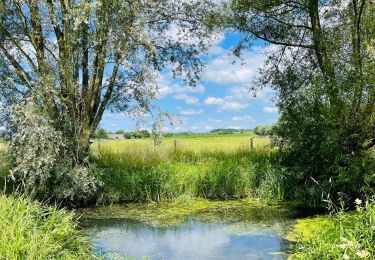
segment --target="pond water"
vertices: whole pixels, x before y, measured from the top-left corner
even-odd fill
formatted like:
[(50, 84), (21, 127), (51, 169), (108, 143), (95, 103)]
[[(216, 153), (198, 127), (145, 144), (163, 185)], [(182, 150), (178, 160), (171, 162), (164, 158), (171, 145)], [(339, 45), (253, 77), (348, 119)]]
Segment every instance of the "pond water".
[(288, 242), (280, 237), (277, 232), (273, 227), (269, 227), (254, 223), (241, 224), (217, 223), (204, 222), (193, 220), (189, 220), (179, 226), (169, 227), (158, 227), (152, 226), (141, 221), (128, 219), (103, 219), (101, 220), (91, 220), (85, 224), (85, 231), (88, 233), (93, 244), (93, 251), (99, 255), (103, 255), (107, 259), (111, 259), (115, 258), (113, 253), (117, 255), (132, 259), (286, 259), (286, 255), (282, 253), (286, 251), (288, 247)]
[(295, 209), (283, 203), (275, 202), (264, 202), (253, 199), (243, 199), (227, 201), (214, 201), (198, 198), (194, 198), (187, 201), (144, 204), (120, 204), (93, 208), (78, 212), (81, 217), (81, 225), (93, 244), (93, 251), (105, 259), (118, 259), (122, 257), (126, 259), (231, 259), (286, 259), (291, 242), (285, 239), (293, 228), (296, 219), (306, 216), (306, 212)]

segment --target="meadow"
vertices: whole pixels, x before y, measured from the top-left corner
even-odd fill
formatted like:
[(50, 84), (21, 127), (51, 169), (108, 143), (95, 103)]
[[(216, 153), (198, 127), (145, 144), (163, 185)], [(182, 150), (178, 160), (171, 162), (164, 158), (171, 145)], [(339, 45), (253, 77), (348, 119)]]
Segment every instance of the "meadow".
[(169, 137), (163, 138), (160, 145), (155, 146), (153, 140), (149, 138), (142, 139), (108, 140), (97, 140), (92, 146), (93, 151), (100, 149), (110, 150), (115, 153), (127, 151), (138, 152), (138, 150), (145, 152), (159, 152), (174, 151), (176, 141), (176, 149), (180, 151), (205, 152), (209, 151), (218, 152), (235, 152), (239, 150), (245, 150), (250, 149), (250, 139), (253, 138), (253, 147), (256, 149), (263, 149), (270, 148), (270, 138), (266, 137), (254, 136), (254, 134), (248, 133), (246, 134), (216, 134), (192, 135)]
[[(98, 175), (103, 184), (98, 200), (101, 203), (126, 202), (144, 202), (174, 200), (182, 196), (200, 197), (212, 199), (230, 199), (252, 197), (284, 199), (286, 190), (283, 186), (283, 176), (279, 174), (277, 170), (275, 150), (271, 149), (269, 138), (261, 137), (254, 138), (252, 151), (250, 147), (250, 138), (246, 136), (227, 136), (224, 137), (165, 138), (161, 145), (154, 146), (152, 139), (130, 140), (108, 140), (95, 142), (92, 147), (92, 160), (98, 168)], [(176, 141), (176, 148), (173, 146)]]

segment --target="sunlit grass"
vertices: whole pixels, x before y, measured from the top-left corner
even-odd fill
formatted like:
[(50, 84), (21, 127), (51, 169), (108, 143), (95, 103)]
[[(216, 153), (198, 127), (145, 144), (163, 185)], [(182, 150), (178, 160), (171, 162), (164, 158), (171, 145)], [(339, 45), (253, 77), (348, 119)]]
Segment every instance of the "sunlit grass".
[(297, 225), (296, 230), (300, 230), (300, 235), (299, 242), (293, 247), (291, 259), (374, 259), (375, 255), (375, 204), (373, 203), (357, 204), (357, 212), (346, 212), (342, 211), (330, 217), (322, 217), (315, 219), (301, 220)]
[(161, 153), (174, 150), (183, 151), (203, 152), (204, 151), (236, 152), (240, 149), (245, 150), (250, 150), (250, 138), (253, 138), (253, 146), (255, 150), (266, 148), (270, 145), (270, 139), (266, 137), (240, 136), (232, 136), (221, 136), (187, 137), (165, 138), (163, 139), (161, 144), (155, 147), (152, 139), (139, 139), (117, 140), (103, 140), (95, 142), (92, 147), (93, 151), (100, 149), (109, 149), (114, 153), (126, 151), (138, 152), (141, 151), (146, 153), (150, 151), (154, 152), (156, 151)]
[(281, 177), (272, 165), (275, 157), (275, 151), (269, 147), (269, 138), (255, 138), (252, 152), (249, 147), (250, 137), (227, 136), (229, 137), (177, 138), (177, 149), (174, 149), (174, 139), (166, 138), (160, 146), (154, 146), (151, 140), (110, 140), (93, 143), (91, 160), (102, 170), (101, 178), (103, 185), (100, 201), (106, 203), (125, 201), (140, 202), (173, 200), (182, 195), (215, 199), (229, 199), (249, 197), (253, 196), (260, 197), (284, 199), (285, 190), (278, 181)]
[(77, 229), (76, 223), (74, 219), (74, 214), (57, 208), (44, 206), (38, 202), (34, 202), (30, 199), (25, 197), (15, 195), (11, 196), (0, 195), (0, 259), (94, 259), (93, 255), (90, 251), (91, 246), (87, 238), (82, 235)]

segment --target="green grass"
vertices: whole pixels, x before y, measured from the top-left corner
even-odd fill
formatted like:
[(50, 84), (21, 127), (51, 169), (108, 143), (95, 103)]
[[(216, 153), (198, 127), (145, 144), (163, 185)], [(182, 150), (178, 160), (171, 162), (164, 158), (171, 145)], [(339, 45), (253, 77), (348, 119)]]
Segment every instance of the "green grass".
[(267, 147), (269, 140), (265, 138), (256, 139), (254, 143), (255, 150), (251, 152), (244, 142), (248, 139), (234, 137), (211, 138), (179, 139), (180, 143), (190, 143), (174, 151), (173, 147), (163, 146), (154, 147), (150, 140), (129, 140), (121, 141), (117, 140), (105, 141), (93, 145), (91, 160), (97, 164), (101, 170), (101, 179), (104, 184), (98, 201), (105, 203), (120, 202), (124, 201), (131, 202), (143, 202), (173, 200), (182, 195), (215, 199), (231, 199), (249, 197), (272, 198), (283, 199), (285, 195), (285, 188), (281, 185), (282, 179), (277, 170), (275, 151)]
[(77, 225), (74, 219), (74, 214), (54, 207), (48, 207), (21, 196), (10, 196), (0, 195), (0, 259), (88, 259), (92, 259), (93, 255), (90, 251), (91, 246), (87, 239), (77, 229)]
[[(92, 147), (93, 151), (102, 148), (110, 149), (113, 153), (120, 152), (125, 150), (130, 151), (129, 150), (138, 152), (139, 151), (150, 150), (160, 152), (174, 150), (174, 140), (176, 140), (176, 148), (180, 151), (191, 151), (198, 152), (207, 151), (236, 152), (238, 149), (249, 150), (251, 135), (237, 134), (223, 134), (219, 135), (211, 135), (203, 136), (199, 135), (189, 136), (180, 136), (163, 138), (160, 146), (154, 146), (152, 139), (139, 139), (117, 140), (104, 140), (95, 142)], [(270, 145), (270, 139), (266, 137), (254, 137), (253, 145), (255, 149), (260, 149)]]
[(290, 259), (375, 259), (375, 204), (372, 202), (365, 205), (357, 205), (357, 212), (340, 212), (330, 217), (320, 217), (316, 219), (300, 220), (293, 232), (292, 238), (296, 238), (295, 234), (299, 231), (301, 235), (298, 239), (300, 242), (293, 247), (293, 254)]

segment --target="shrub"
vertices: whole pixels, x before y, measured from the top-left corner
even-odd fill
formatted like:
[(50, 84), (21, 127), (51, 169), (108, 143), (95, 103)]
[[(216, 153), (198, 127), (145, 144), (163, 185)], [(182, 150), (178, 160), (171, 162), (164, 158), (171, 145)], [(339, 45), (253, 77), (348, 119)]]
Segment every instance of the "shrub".
[(100, 184), (95, 177), (95, 168), (87, 164), (76, 164), (73, 160), (74, 156), (68, 152), (71, 142), (65, 139), (61, 132), (52, 127), (53, 122), (39, 113), (30, 103), (26, 103), (25, 106), (14, 106), (14, 116), (12, 120), (15, 131), (13, 134), (10, 145), (10, 157), (11, 165), (10, 176), (15, 186), (19, 186), (27, 195), (40, 200), (47, 200), (51, 202), (58, 201), (70, 206), (79, 206), (84, 205), (93, 199)]
[(28, 198), (20, 196), (14, 196), (8, 197), (4, 195), (0, 195), (0, 256), (10, 259), (89, 259), (94, 257), (90, 251), (91, 246), (87, 238), (82, 235), (77, 229), (77, 224), (73, 217), (73, 213), (69, 213), (64, 210), (57, 209), (56, 207), (47, 207), (37, 202), (33, 202)]

